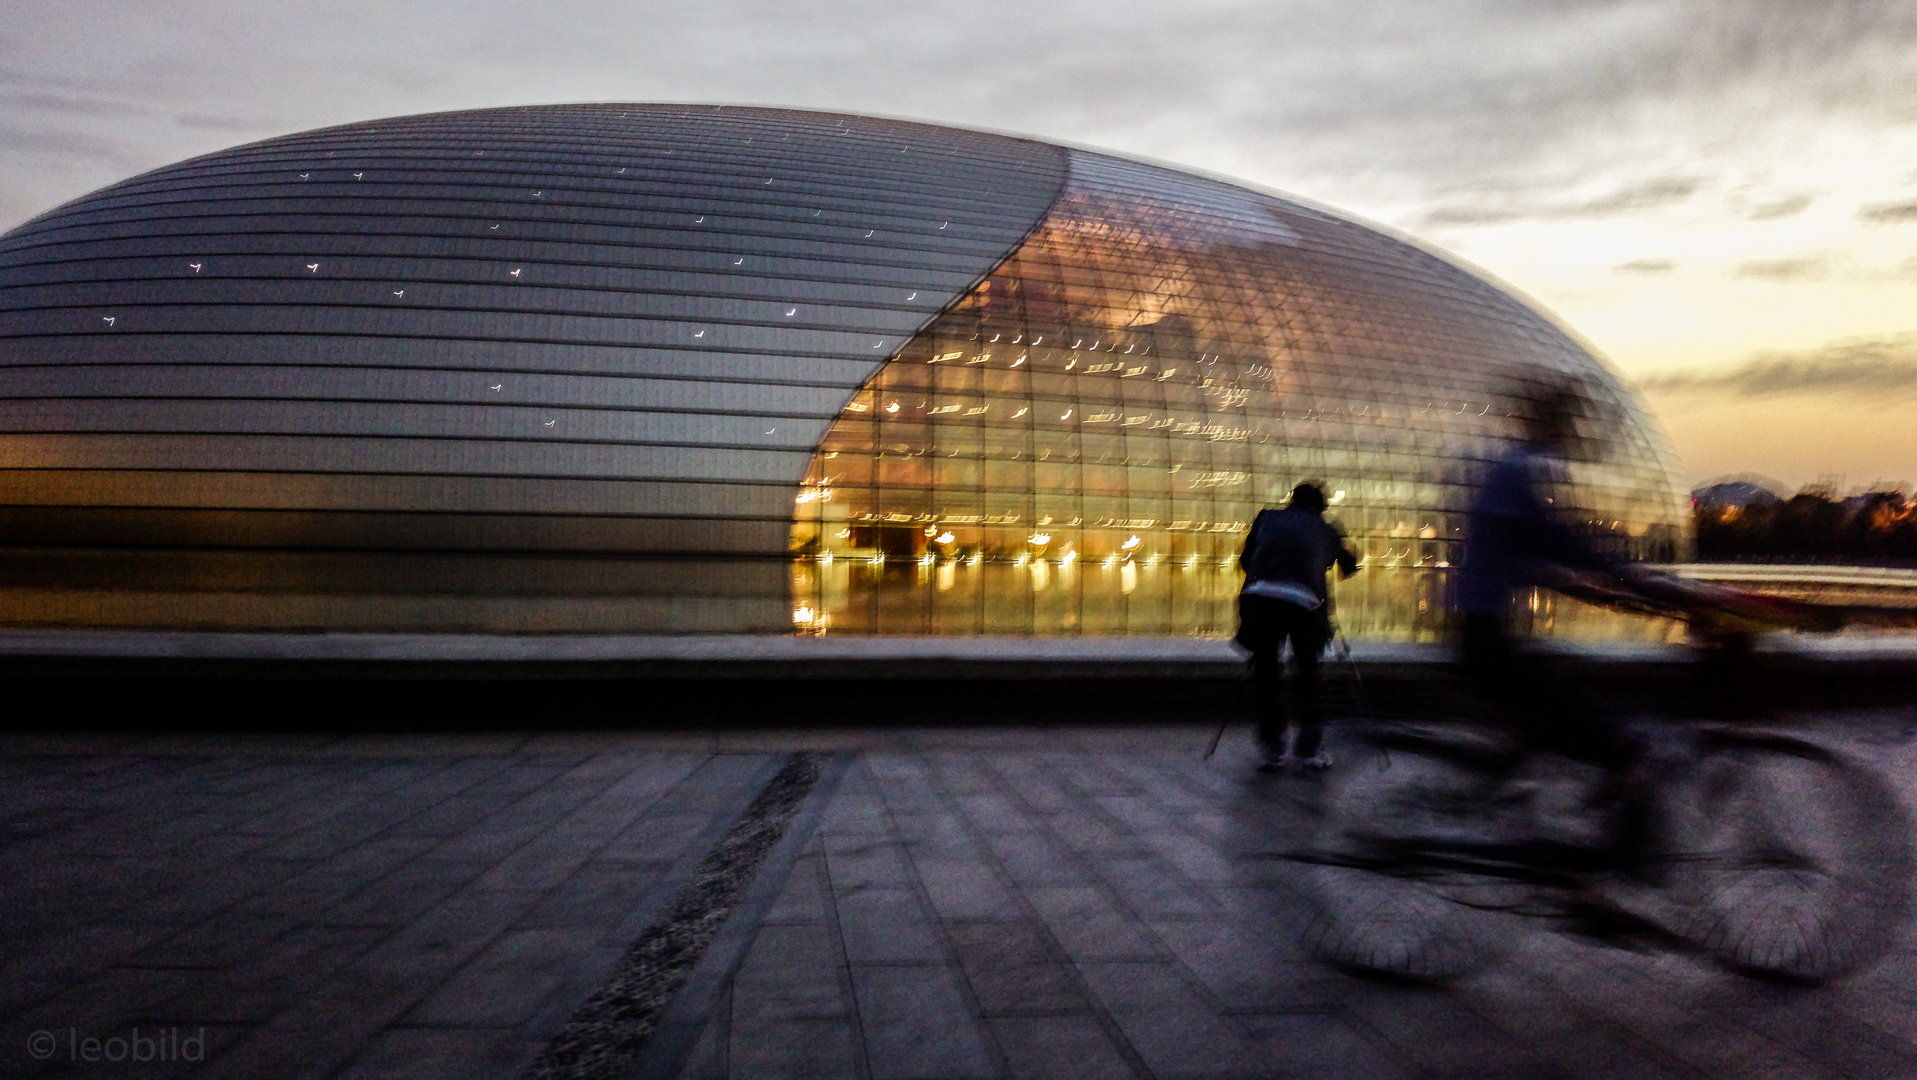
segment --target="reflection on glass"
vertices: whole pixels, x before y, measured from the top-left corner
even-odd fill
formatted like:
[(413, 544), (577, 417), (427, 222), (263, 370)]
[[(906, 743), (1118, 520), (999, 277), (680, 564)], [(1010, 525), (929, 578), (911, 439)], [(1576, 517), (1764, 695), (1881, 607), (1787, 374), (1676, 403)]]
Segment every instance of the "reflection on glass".
[[(802, 631), (891, 634), (1222, 634), (1235, 626), (1236, 556), (1251, 518), (1301, 479), (1322, 483), (1369, 571), (1338, 589), (1339, 620), (1353, 636), (1419, 640), (1441, 632), (1448, 567), (1457, 563), (1473, 460), (1507, 432), (1510, 395), (1525, 376), (1551, 371), (1583, 388), (1592, 455), (1562, 497), (1588, 529), (1633, 556), (1673, 558), (1684, 540), (1670, 472), (1627, 391), (1586, 350), (1535, 312), (1450, 264), (1377, 233), (1273, 198), (1148, 166), (1077, 153), (1068, 190), (1023, 245), (902, 349), (845, 406), (817, 450), (798, 495), (793, 533), (795, 622)], [(1541, 598), (1537, 619), (1545, 631), (1612, 635), (1626, 624), (1587, 611), (1574, 615)]]

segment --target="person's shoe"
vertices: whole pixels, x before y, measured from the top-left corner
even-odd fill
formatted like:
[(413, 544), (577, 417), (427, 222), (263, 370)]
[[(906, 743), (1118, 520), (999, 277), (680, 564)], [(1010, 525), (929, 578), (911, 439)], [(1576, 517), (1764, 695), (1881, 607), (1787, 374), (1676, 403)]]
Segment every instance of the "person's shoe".
[(1328, 770), (1333, 764), (1331, 756), (1325, 753), (1321, 752), (1313, 757), (1300, 760), (1298, 763), (1300, 770), (1308, 774), (1317, 774)]
[(1289, 770), (1295, 760), (1287, 753), (1265, 750), (1261, 764), (1258, 767), (1258, 771), (1266, 773), (1280, 773)]

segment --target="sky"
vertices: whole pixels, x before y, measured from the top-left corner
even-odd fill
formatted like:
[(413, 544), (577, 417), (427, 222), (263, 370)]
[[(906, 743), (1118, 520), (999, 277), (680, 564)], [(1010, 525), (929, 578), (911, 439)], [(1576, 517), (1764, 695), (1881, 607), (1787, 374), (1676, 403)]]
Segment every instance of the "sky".
[(1788, 491), (1819, 481), (1845, 490), (1917, 480), (1917, 2), (1882, 0), (978, 0), (962, 4), (885, 0), (542, 0), (312, 0), (298, 5), (229, 0), (0, 0), (0, 229), (127, 175), (242, 142), (336, 123), (448, 109), (576, 101), (698, 101), (846, 110), (1022, 133), (1179, 164), (1304, 197), (1406, 233), (1479, 267), (1553, 312), (1638, 383), (1692, 481), (1754, 473)]

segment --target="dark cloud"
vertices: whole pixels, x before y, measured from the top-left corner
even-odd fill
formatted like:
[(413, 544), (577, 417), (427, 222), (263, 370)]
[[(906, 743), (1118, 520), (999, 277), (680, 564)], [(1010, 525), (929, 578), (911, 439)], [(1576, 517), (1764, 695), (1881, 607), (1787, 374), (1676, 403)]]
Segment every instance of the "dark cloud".
[(104, 118), (121, 119), (138, 110), (129, 107), (128, 103), (92, 94), (51, 91), (25, 91), (14, 88), (0, 90), (0, 108), (15, 114), (50, 114), (72, 118)]
[(1519, 197), (1470, 205), (1441, 207), (1425, 215), (1425, 223), (1435, 225), (1474, 225), (1497, 224), (1521, 220), (1559, 220), (1615, 217), (1646, 212), (1683, 202), (1699, 190), (1704, 181), (1694, 177), (1659, 177), (1627, 184), (1597, 196), (1557, 201), (1528, 201)]
[(1824, 280), (1830, 276), (1831, 264), (1829, 257), (1824, 255), (1809, 255), (1768, 260), (1754, 260), (1741, 263), (1732, 273), (1732, 277), (1782, 283), (1789, 283)]
[(198, 130), (247, 134), (264, 134), (272, 132), (277, 125), (255, 119), (201, 114), (187, 114), (179, 117), (176, 122), (180, 127)]
[(1685, 201), (1698, 189), (1701, 182), (1694, 178), (1673, 177), (1648, 180), (1621, 187), (1610, 193), (1587, 201), (1568, 210), (1563, 216), (1598, 217), (1641, 212)]
[(33, 152), (54, 154), (71, 157), (90, 158), (118, 164), (127, 160), (124, 146), (110, 139), (83, 132), (32, 130), (17, 130), (0, 127), (0, 150), (15, 153)]
[(1797, 193), (1758, 203), (1748, 208), (1746, 215), (1749, 219), (1759, 221), (1780, 219), (1797, 215), (1809, 207), (1815, 199), (1814, 195), (1807, 193)]
[(1613, 273), (1653, 276), (1671, 273), (1678, 265), (1676, 261), (1671, 259), (1637, 259), (1613, 267)]
[(1871, 204), (1859, 208), (1856, 215), (1859, 220), (1871, 223), (1906, 223), (1917, 222), (1917, 199), (1902, 202)]
[(1822, 392), (1879, 400), (1917, 394), (1917, 334), (1902, 334), (1886, 338), (1841, 340), (1807, 351), (1758, 353), (1740, 367), (1713, 372), (1675, 372), (1638, 379), (1638, 386), (1653, 394), (1705, 394), (1746, 397)]

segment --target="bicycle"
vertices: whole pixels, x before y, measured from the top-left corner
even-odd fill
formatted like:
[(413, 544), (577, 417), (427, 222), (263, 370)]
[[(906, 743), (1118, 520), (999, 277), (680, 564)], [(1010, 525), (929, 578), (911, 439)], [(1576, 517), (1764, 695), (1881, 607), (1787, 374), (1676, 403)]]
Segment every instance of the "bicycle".
[(1472, 723), (1372, 723), (1359, 732), (1359, 752), (1327, 785), (1322, 825), (1312, 850), (1291, 855), (1305, 866), (1305, 890), (1315, 909), (1305, 940), (1312, 954), (1337, 966), (1426, 982), (1448, 982), (1494, 961), (1514, 944), (1530, 918), (1566, 924), (1645, 945), (1694, 951), (1745, 975), (1809, 984), (1825, 982), (1865, 965), (1908, 916), (1913, 860), (1910, 825), (1895, 794), (1881, 778), (1845, 755), (1795, 732), (1715, 723), (1665, 722), (1640, 733), (1649, 751), (1633, 775), (1628, 873), (1614, 863), (1618, 808), (1591, 805), (1604, 786), (1602, 771), (1535, 754), (1513, 771), (1517, 748), (1495, 729)]

